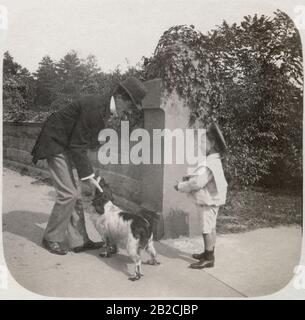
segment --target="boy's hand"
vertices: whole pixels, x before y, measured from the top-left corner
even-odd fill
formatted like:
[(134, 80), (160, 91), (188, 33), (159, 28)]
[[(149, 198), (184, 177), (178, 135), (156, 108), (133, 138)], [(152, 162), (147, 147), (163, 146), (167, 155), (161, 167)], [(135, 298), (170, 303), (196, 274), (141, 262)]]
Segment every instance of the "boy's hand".
[(176, 181), (175, 186), (174, 184), (174, 189), (177, 191), (179, 191), (178, 187), (179, 181)]

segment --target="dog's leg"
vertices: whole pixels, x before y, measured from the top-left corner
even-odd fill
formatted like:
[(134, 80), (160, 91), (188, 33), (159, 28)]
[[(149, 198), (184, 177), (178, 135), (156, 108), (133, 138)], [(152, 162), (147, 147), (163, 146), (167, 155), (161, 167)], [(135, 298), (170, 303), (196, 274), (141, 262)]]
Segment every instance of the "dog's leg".
[(154, 265), (159, 265), (160, 263), (157, 259), (157, 255), (156, 251), (154, 247), (153, 241), (153, 237), (152, 235), (148, 242), (146, 249), (146, 252), (150, 255), (151, 259), (145, 262), (145, 264)]
[(113, 252), (110, 250), (111, 246), (110, 241), (108, 237), (106, 237), (106, 245), (103, 251), (104, 252), (102, 252), (98, 255), (101, 257), (107, 257), (107, 258), (111, 257), (111, 256)]
[(142, 271), (142, 263), (140, 251), (142, 249), (138, 249), (138, 255), (140, 258), (138, 264), (138, 270), (140, 275), (143, 276), (144, 276), (144, 273)]
[(143, 274), (141, 268), (141, 260), (139, 255), (137, 254), (135, 255), (130, 255), (130, 256), (133, 261), (135, 265), (135, 271), (134, 275), (133, 275), (128, 279), (134, 281), (136, 280), (139, 280)]
[(135, 265), (135, 274), (130, 277), (129, 280), (136, 281), (134, 280), (139, 280), (143, 275), (141, 265), (141, 258), (139, 252), (139, 240), (136, 239), (132, 237), (133, 238), (129, 240), (127, 244), (127, 250), (128, 254), (134, 263)]

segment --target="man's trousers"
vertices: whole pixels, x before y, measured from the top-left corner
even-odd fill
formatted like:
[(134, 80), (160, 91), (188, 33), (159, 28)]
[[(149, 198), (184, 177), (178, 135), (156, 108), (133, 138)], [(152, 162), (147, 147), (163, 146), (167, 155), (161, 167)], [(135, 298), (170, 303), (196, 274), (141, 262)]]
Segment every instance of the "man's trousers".
[(56, 242), (63, 242), (67, 234), (67, 237), (70, 248), (81, 246), (90, 239), (86, 231), (84, 212), (81, 197), (81, 190), (78, 182), (73, 173), (72, 164), (69, 158), (66, 154), (58, 154), (47, 159), (48, 165), (56, 192), (56, 201), (51, 213), (44, 235), (44, 238), (49, 241)]

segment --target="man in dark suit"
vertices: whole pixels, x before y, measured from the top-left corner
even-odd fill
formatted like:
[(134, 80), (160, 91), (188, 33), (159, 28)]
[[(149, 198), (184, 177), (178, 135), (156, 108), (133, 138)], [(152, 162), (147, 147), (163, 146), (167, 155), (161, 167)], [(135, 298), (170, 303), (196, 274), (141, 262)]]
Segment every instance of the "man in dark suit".
[[(83, 181), (89, 181), (93, 186), (98, 187), (92, 166), (87, 155), (87, 150), (91, 147), (98, 145), (98, 133), (104, 128), (111, 114), (110, 98), (105, 101), (105, 97), (97, 96), (85, 96), (51, 115), (46, 121), (32, 151), (33, 160), (34, 164), (41, 159), (46, 159), (56, 191), (56, 201), (52, 211), (44, 234), (42, 243), (51, 253), (63, 255), (68, 252), (63, 243), (67, 234), (70, 248), (74, 253), (102, 247), (103, 243), (95, 243), (90, 240), (86, 231), (84, 215), (78, 179), (74, 175), (71, 167), (75, 166), (79, 179)], [(115, 109), (111, 111), (121, 117), (124, 113), (130, 111), (133, 107), (141, 108), (141, 101), (146, 94), (146, 89), (142, 82), (133, 77), (131, 77), (118, 85), (113, 95)]]

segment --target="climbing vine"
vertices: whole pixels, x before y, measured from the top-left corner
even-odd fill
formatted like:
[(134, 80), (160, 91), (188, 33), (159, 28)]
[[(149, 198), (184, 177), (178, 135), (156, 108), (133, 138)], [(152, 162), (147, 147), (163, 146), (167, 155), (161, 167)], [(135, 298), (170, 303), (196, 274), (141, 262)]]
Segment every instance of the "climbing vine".
[(228, 178), (232, 183), (240, 185), (253, 185), (258, 183), (278, 187), (302, 187), (302, 134), (303, 68), (302, 47), (299, 33), (290, 17), (282, 11), (277, 10), (272, 18), (264, 15), (245, 16), (241, 22), (230, 25), (224, 22), (214, 30), (204, 35), (193, 26), (181, 25), (172, 27), (162, 35), (152, 57), (144, 59), (143, 79), (161, 78), (165, 89), (169, 94), (175, 90), (184, 100), (186, 107), (190, 108), (190, 125), (196, 124), (205, 127), (210, 121), (217, 121), (222, 129), (228, 145), (227, 163), (226, 168)]
[(219, 86), (216, 91), (217, 79), (213, 65), (214, 64), (213, 57), (209, 55), (205, 47), (207, 37), (200, 32), (196, 30), (194, 26), (181, 25), (170, 28), (162, 35), (156, 48), (153, 57), (144, 60), (145, 79), (151, 79), (157, 77), (161, 77), (168, 93), (170, 93), (175, 89), (179, 95), (187, 101), (187, 105), (191, 108), (190, 124), (192, 124), (197, 120), (205, 124), (214, 119), (215, 121), (215, 110), (220, 105), (221, 95), (219, 91)]

